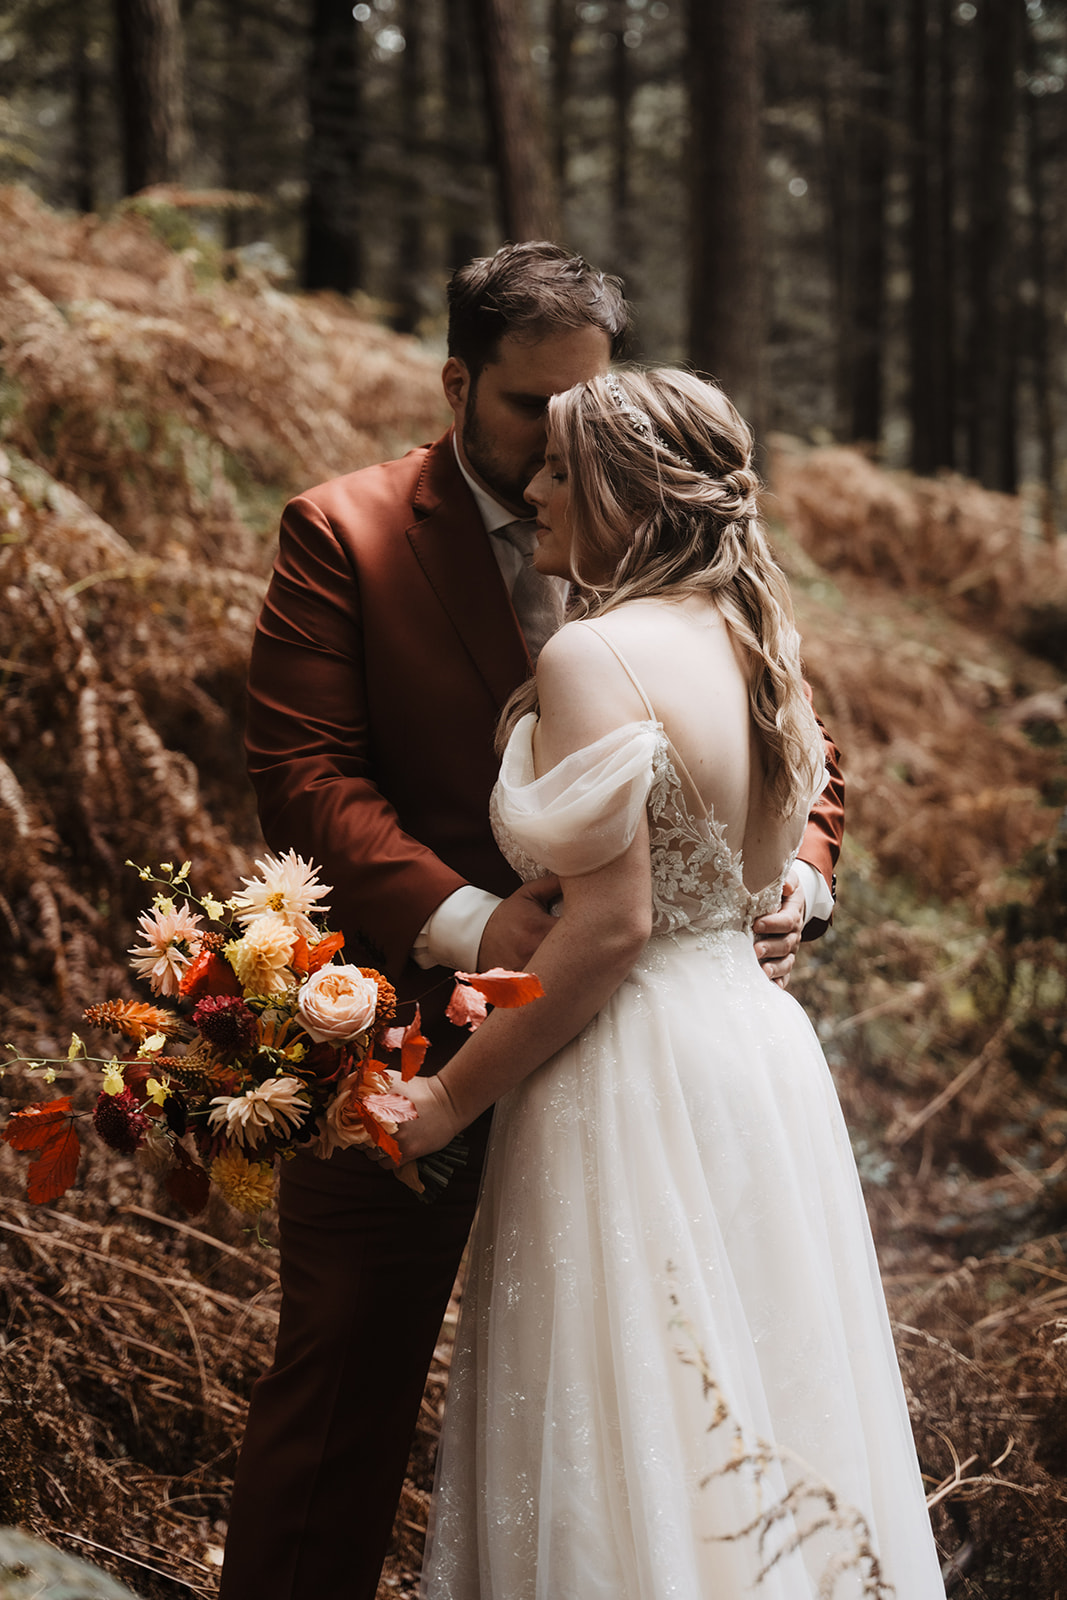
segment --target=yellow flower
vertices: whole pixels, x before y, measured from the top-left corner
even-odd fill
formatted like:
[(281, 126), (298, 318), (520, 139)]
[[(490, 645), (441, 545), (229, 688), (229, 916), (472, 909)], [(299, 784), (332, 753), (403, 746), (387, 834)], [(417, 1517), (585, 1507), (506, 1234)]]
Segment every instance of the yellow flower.
[(205, 893), (201, 898), (201, 903), (208, 916), (214, 921), (221, 920), (225, 907), (211, 893)]
[(55, 1069), (50, 1066), (45, 1069), (43, 1076), (45, 1083), (50, 1085), (55, 1082), (56, 1076)]
[(70, 1045), (68, 1049), (68, 1060), (73, 1060), (78, 1056), (84, 1053), (84, 1043), (76, 1033), (72, 1033)]
[(104, 1093), (110, 1096), (121, 1093), (125, 1089), (124, 1077), (116, 1059), (114, 1057), (105, 1069), (102, 1087)]
[(238, 1150), (229, 1150), (216, 1157), (210, 1168), (210, 1175), (225, 1200), (237, 1210), (250, 1214), (259, 1212), (272, 1202), (274, 1188), (272, 1164), (250, 1162)]
[(146, 1082), (146, 1091), (150, 1099), (158, 1106), (162, 1108), (170, 1093), (170, 1087), (169, 1080), (164, 1077), (161, 1081), (151, 1076)]
[(160, 1051), (166, 1043), (166, 1035), (160, 1032), (152, 1034), (143, 1040), (138, 1049), (137, 1054), (138, 1059), (154, 1055)]
[(282, 915), (272, 912), (257, 917), (241, 938), (227, 945), (224, 952), (246, 994), (265, 995), (284, 993), (287, 987), (287, 966), (298, 934)]

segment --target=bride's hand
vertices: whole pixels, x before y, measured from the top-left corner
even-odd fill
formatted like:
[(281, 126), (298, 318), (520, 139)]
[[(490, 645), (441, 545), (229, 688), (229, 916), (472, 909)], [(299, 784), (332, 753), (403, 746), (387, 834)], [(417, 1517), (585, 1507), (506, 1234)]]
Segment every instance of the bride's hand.
[(390, 1073), (393, 1091), (407, 1097), (414, 1105), (418, 1114), (416, 1119), (400, 1125), (395, 1136), (402, 1153), (402, 1164), (444, 1148), (462, 1128), (446, 1091), (435, 1077), (417, 1076), (403, 1083), (398, 1073)]

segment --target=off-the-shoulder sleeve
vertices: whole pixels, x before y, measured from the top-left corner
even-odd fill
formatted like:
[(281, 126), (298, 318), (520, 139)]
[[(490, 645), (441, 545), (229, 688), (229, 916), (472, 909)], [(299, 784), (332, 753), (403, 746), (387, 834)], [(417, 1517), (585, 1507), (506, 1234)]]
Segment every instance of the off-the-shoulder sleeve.
[(620, 856), (633, 841), (653, 778), (653, 758), (659, 735), (657, 723), (629, 722), (566, 758), (539, 779), (534, 773), (532, 741), (536, 718), (531, 712), (516, 725), (504, 754), (494, 800), (494, 821), (531, 859), (563, 878), (594, 871)]

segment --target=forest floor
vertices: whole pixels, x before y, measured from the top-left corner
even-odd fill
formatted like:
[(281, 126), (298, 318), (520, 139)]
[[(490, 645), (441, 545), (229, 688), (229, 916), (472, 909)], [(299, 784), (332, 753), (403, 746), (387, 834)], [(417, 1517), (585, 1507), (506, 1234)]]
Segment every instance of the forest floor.
[[(957, 1565), (950, 1592), (979, 1600), (1058, 1600), (1067, 1556), (1067, 1041), (1065, 1037), (1067, 605), (1063, 550), (1041, 537), (1028, 500), (990, 495), (963, 481), (887, 474), (858, 452), (776, 441), (767, 521), (791, 579), (814, 697), (845, 756), (849, 826), (833, 929), (801, 954), (793, 990), (816, 1022), (839, 1087), (871, 1213), (938, 1540)], [(20, 269), (0, 274), (0, 696), (0, 1039), (29, 1054), (62, 1057), (85, 1004), (130, 991), (124, 960), (142, 885), (123, 861), (193, 860), (195, 881), (225, 896), (261, 845), (236, 735), (249, 633), (271, 560), (278, 510), (289, 492), (434, 436), (445, 422), (434, 355), (338, 300), (290, 296), (200, 241), (180, 208), (130, 208), (107, 221), (61, 219), (17, 190), (0, 191), (0, 255)], [(25, 1158), (0, 1145), (0, 1518), (96, 1561), (149, 1600), (215, 1593), (234, 1458), (251, 1384), (269, 1360), (278, 1302), (273, 1256), (217, 1198), (195, 1219), (175, 1214), (151, 1174), (86, 1137), (77, 1187), (47, 1209), (24, 1200)], [(380, 1596), (414, 1595), (456, 1304), (439, 1344)], [(0, 1114), (49, 1094), (39, 1074), (15, 1065), (0, 1080)], [(92, 1074), (74, 1061), (59, 1076), (83, 1109), (95, 1098)]]

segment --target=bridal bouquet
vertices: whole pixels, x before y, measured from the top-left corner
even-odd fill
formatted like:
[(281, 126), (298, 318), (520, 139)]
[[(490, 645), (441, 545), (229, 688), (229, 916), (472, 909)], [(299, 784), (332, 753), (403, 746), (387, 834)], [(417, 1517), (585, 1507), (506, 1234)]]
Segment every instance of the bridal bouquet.
[[(398, 1164), (397, 1126), (417, 1115), (409, 1099), (396, 1091), (378, 1054), (399, 1050), (402, 1082), (417, 1074), (430, 1042), (422, 1035), (418, 1005), (408, 1025), (396, 1025), (396, 991), (379, 971), (338, 962), (344, 936), (317, 928), (312, 918), (329, 910), (312, 865), (292, 852), (256, 862), (262, 877), (242, 880), (243, 888), (224, 904), (210, 894), (195, 896), (188, 887), (189, 864), (136, 869), (157, 888), (151, 907), (138, 919), (139, 943), (130, 950), (132, 970), (162, 1002), (108, 999), (85, 1010), (86, 1021), (125, 1040), (126, 1055), (92, 1059), (75, 1033), (66, 1060), (93, 1060), (102, 1070), (101, 1090), (91, 1116), (97, 1135), (116, 1152), (136, 1154), (161, 1175), (169, 1196), (191, 1214), (203, 1208), (213, 1185), (236, 1210), (257, 1215), (272, 1200), (274, 1160), (302, 1149), (325, 1158), (347, 1146), (383, 1152)], [(50, 1202), (73, 1184), (81, 1149), (70, 1095), (13, 1112), (1, 1136), (14, 1148), (33, 1153), (26, 1192), (33, 1202)], [(473, 1029), (485, 1015), (488, 1004), (521, 1005), (544, 992), (534, 975), (496, 970), (483, 974), (458, 974), (448, 1017)], [(425, 1200), (437, 1194), (467, 1154), (461, 1138), (440, 1153), (397, 1167), (397, 1176)], [(54, 1081), (59, 1063), (14, 1055)]]

